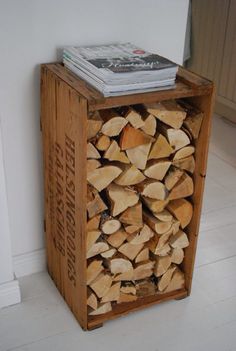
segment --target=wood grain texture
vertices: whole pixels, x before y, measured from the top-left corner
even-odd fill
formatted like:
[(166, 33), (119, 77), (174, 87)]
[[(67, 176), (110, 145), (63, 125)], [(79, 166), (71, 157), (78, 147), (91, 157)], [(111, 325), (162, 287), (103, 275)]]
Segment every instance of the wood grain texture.
[(199, 231), (201, 213), (203, 196), (205, 181), (207, 165), (208, 152), (211, 128), (211, 118), (213, 110), (214, 100), (214, 89), (212, 89), (212, 93), (208, 95), (200, 97), (195, 97), (191, 99), (191, 103), (199, 108), (204, 114), (201, 128), (198, 140), (196, 144), (195, 154), (196, 164), (195, 170), (193, 175), (194, 185), (195, 183), (194, 193), (191, 198), (191, 201), (193, 205), (193, 214), (192, 219), (190, 223), (185, 229), (186, 233), (187, 232), (190, 244), (188, 248), (185, 249), (185, 255), (183, 263), (183, 270), (185, 274), (185, 278), (186, 288), (189, 294), (191, 293), (191, 289), (193, 274), (194, 265), (196, 253), (197, 243), (197, 239)]
[(54, 175), (55, 165), (56, 161), (55, 152), (56, 128), (56, 104), (55, 85), (56, 83), (55, 78), (49, 71), (42, 67), (41, 76), (41, 124), (43, 140), (44, 168), (44, 215), (46, 238), (47, 262), (48, 270), (51, 276), (58, 288), (60, 287), (60, 267), (58, 263), (58, 259), (59, 255), (56, 249), (56, 242), (55, 237), (56, 233), (55, 210), (55, 195), (56, 183)]
[[(44, 144), (45, 174), (45, 202), (46, 224), (46, 235), (49, 271), (58, 288), (83, 328), (87, 329), (87, 313), (86, 264), (86, 189), (86, 167), (81, 167), (81, 163), (86, 165), (87, 107), (87, 101), (63, 81), (58, 79), (55, 75), (43, 68), (43, 83), (47, 75), (47, 86), (42, 87), (42, 127)], [(51, 169), (47, 168), (50, 161), (52, 164)], [(46, 95), (48, 99), (45, 103)]]
[(208, 94), (211, 90), (211, 82), (208, 80), (184, 69), (180, 67), (179, 68), (177, 76), (176, 89), (164, 90), (154, 92), (142, 93), (105, 98), (100, 92), (68, 70), (61, 63), (46, 64), (45, 66), (59, 78), (65, 82), (71, 87), (88, 100), (88, 107), (89, 111), (122, 106), (123, 105), (131, 105), (143, 103), (159, 102), (163, 100), (176, 99), (181, 97), (196, 96)]

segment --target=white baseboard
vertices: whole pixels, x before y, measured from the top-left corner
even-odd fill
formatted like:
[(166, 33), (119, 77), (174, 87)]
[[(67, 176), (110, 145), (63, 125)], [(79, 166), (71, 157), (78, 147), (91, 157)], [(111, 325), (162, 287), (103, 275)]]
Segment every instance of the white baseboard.
[(0, 308), (1, 308), (19, 303), (21, 300), (20, 288), (19, 285), (18, 280), (12, 280), (14, 281), (7, 282), (0, 284)]
[(42, 249), (38, 250), (23, 254), (19, 255), (13, 257), (13, 265), (14, 273), (17, 278), (28, 275), (46, 270), (46, 258), (45, 249)]

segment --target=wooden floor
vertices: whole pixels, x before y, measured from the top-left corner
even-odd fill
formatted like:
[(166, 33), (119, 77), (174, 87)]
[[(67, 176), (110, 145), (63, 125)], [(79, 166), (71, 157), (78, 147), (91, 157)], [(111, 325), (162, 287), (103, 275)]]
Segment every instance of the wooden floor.
[[(60, 351), (85, 351), (89, 350), (104, 351), (128, 351), (132, 350), (159, 351), (212, 351), (236, 351), (236, 169), (214, 154), (216, 149), (212, 148), (209, 159), (205, 196), (196, 266), (191, 297), (180, 301), (173, 301), (152, 307), (142, 311), (131, 314), (123, 318), (105, 323), (103, 328), (97, 329), (91, 332), (83, 332), (80, 328), (48, 276), (45, 272), (25, 277), (20, 279), (23, 299), (22, 303), (0, 311), (0, 350), (39, 351), (55, 350)], [(214, 131), (219, 129), (215, 124), (220, 123), (217, 119), (214, 123), (212, 142), (216, 143)], [(222, 137), (227, 145), (227, 126)], [(234, 138), (234, 150), (236, 150), (236, 138)], [(230, 134), (232, 129), (228, 126)]]

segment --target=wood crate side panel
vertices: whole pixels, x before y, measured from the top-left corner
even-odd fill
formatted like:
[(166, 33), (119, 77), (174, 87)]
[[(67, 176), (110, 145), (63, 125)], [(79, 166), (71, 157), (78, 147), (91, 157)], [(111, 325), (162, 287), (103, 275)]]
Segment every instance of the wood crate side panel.
[[(75, 235), (75, 247), (78, 254), (78, 261), (75, 266), (76, 270), (76, 287), (74, 295), (73, 293), (72, 309), (79, 321), (83, 329), (87, 329), (87, 287), (86, 283), (87, 279), (86, 241), (87, 213), (86, 214), (87, 193), (87, 111), (87, 100), (81, 96), (78, 95), (73, 89), (69, 89), (70, 109), (70, 118), (67, 119), (66, 129), (67, 137), (67, 148), (72, 150), (74, 143), (75, 163), (75, 213), (75, 229), (76, 227)], [(79, 294), (79, 297), (76, 292), (77, 290)]]
[(86, 258), (86, 158), (86, 137), (87, 101), (62, 81), (58, 79), (57, 86), (57, 137), (56, 146), (58, 153), (57, 163), (59, 168), (58, 177), (59, 185), (58, 190), (58, 200), (61, 206), (60, 219), (62, 230), (64, 234), (62, 242), (63, 247), (60, 258), (60, 269), (62, 276), (61, 292), (73, 312), (83, 328), (87, 328), (87, 321)]
[(191, 198), (194, 208), (193, 216), (191, 221), (187, 228), (186, 232), (188, 233), (190, 244), (185, 250), (185, 255), (183, 265), (183, 269), (185, 273), (186, 287), (190, 295), (194, 266), (199, 230), (204, 188), (207, 164), (209, 143), (211, 127), (211, 120), (213, 108), (213, 101), (214, 93), (211, 94), (200, 97), (195, 97), (190, 99), (190, 102), (204, 112), (204, 115), (200, 133), (197, 141), (195, 154), (196, 160), (195, 172), (193, 176), (195, 187), (193, 196)]
[(57, 245), (58, 243), (56, 237), (57, 230), (56, 227), (56, 181), (55, 174), (56, 160), (55, 153), (56, 131), (56, 80), (50, 72), (43, 67), (42, 66), (41, 79), (41, 122), (43, 142), (44, 174), (44, 216), (46, 240), (47, 264), (49, 273), (59, 289), (61, 280), (60, 275), (60, 269), (58, 264), (59, 252)]

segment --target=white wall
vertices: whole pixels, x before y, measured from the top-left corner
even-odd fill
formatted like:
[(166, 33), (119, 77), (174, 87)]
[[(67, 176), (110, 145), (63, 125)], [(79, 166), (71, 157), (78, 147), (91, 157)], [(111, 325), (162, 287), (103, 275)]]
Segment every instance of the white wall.
[(8, 213), (7, 199), (5, 178), (4, 165), (2, 144), (1, 123), (0, 125), (0, 243), (1, 241), (0, 248), (0, 309), (7, 306), (18, 303), (21, 299), (19, 286), (18, 281), (14, 279), (13, 271), (12, 258), (11, 244), (10, 239), (10, 233)]
[(8, 212), (7, 199), (5, 179), (4, 166), (2, 144), (1, 123), (0, 126), (0, 223), (1, 233), (0, 238), (1, 242), (0, 249), (0, 285), (6, 282), (13, 280), (13, 272), (11, 252), (10, 232), (9, 223)]
[(179, 63), (182, 63), (188, 4), (188, 0), (57, 0), (0, 0), (0, 114), (2, 118), (2, 123), (10, 222), (10, 227), (12, 236), (13, 254), (17, 255), (43, 247), (42, 220), (43, 205), (42, 194), (42, 170), (41, 147), (39, 127), (39, 64), (56, 60), (58, 48), (72, 44), (82, 45), (118, 41), (131, 41), (146, 49), (151, 49)]

